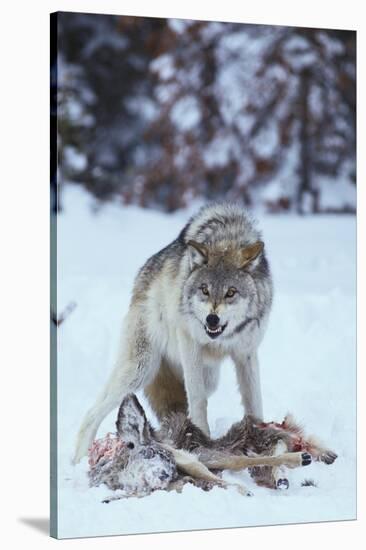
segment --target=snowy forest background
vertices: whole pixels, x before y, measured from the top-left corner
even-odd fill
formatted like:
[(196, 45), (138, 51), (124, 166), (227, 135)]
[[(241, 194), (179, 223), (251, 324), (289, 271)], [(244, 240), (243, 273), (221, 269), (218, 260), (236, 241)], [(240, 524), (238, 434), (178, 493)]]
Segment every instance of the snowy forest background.
[[(62, 186), (68, 181), (81, 184), (100, 201), (113, 200), (171, 212), (189, 206), (195, 201), (227, 198), (267, 212), (330, 213), (354, 213), (356, 208), (355, 132), (356, 122), (356, 33), (349, 31), (152, 18), (66, 13), (59, 13), (58, 18), (58, 58), (54, 60), (52, 75), (53, 92), (57, 101), (58, 131), (58, 173), (52, 173), (53, 209), (62, 209)], [(56, 180), (59, 200), (56, 205)]]

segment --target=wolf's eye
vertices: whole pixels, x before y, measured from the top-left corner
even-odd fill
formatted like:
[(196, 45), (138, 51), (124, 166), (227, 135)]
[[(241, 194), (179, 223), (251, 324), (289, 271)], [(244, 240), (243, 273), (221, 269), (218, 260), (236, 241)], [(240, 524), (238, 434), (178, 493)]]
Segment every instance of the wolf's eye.
[(207, 286), (203, 285), (201, 288), (202, 293), (206, 296), (210, 295), (209, 294), (209, 292)]
[(227, 298), (232, 298), (237, 292), (237, 291), (234, 287), (230, 287), (232, 288), (229, 288), (225, 296)]

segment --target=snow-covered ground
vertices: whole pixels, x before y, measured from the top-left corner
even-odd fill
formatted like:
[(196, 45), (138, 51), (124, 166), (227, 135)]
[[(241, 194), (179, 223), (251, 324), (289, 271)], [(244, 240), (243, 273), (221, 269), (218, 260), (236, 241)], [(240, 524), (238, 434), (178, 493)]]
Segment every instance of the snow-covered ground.
[[(268, 330), (260, 349), (260, 355), (265, 419), (279, 421), (290, 410), (308, 431), (321, 437), (340, 456), (333, 465), (316, 464), (291, 472), (291, 485), (289, 491), (274, 491), (256, 486), (246, 472), (226, 475), (242, 482), (254, 492), (254, 498), (242, 497), (233, 487), (227, 490), (216, 488), (209, 492), (187, 485), (181, 494), (157, 492), (145, 498), (120, 500), (107, 505), (100, 502), (109, 493), (107, 488), (88, 488), (86, 457), (76, 468), (70, 464), (75, 438), (82, 416), (93, 402), (113, 366), (122, 318), (127, 311), (134, 275), (147, 258), (175, 238), (191, 212), (183, 212), (167, 215), (134, 207), (106, 206), (96, 212), (92, 212), (93, 199), (78, 187), (68, 186), (63, 196), (64, 210), (58, 221), (58, 314), (73, 300), (78, 305), (58, 330), (58, 534), (59, 538), (302, 522), (353, 519), (356, 515), (356, 387), (355, 218), (346, 216), (332, 217), (260, 216), (260, 222), (272, 267), (275, 287), (275, 300)], [(220, 435), (243, 414), (231, 362), (222, 365), (220, 386), (209, 402), (209, 422), (214, 436)], [(98, 436), (114, 430), (116, 410), (102, 422)], [(300, 487), (303, 478), (313, 479), (318, 487)], [(153, 416), (143, 397), (139, 396), (151, 420)]]

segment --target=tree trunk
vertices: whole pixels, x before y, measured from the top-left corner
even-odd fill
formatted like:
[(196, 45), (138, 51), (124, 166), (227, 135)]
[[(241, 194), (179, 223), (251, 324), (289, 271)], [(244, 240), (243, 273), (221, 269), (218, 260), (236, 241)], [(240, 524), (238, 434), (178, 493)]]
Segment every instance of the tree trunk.
[(300, 113), (300, 162), (299, 173), (300, 181), (296, 201), (297, 213), (302, 214), (306, 213), (304, 206), (304, 199), (310, 195), (312, 200), (311, 209), (313, 213), (319, 211), (318, 197), (319, 193), (312, 185), (311, 168), (311, 154), (310, 147), (309, 124), (309, 110), (308, 106), (310, 86), (311, 76), (310, 68), (304, 68), (300, 76), (299, 109)]

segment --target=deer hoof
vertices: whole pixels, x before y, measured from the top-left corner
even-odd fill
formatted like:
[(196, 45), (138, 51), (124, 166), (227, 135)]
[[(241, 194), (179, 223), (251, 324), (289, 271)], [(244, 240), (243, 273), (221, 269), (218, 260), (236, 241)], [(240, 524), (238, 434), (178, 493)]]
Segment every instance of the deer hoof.
[(337, 454), (330, 450), (328, 450), (320, 456), (320, 460), (326, 464), (331, 464), (336, 460), (337, 456)]
[(276, 484), (276, 488), (280, 490), (285, 490), (289, 488), (289, 482), (287, 478), (281, 478), (277, 480)]
[(305, 452), (301, 454), (302, 462), (302, 466), (306, 466), (312, 463), (312, 458), (310, 454), (306, 452)]

